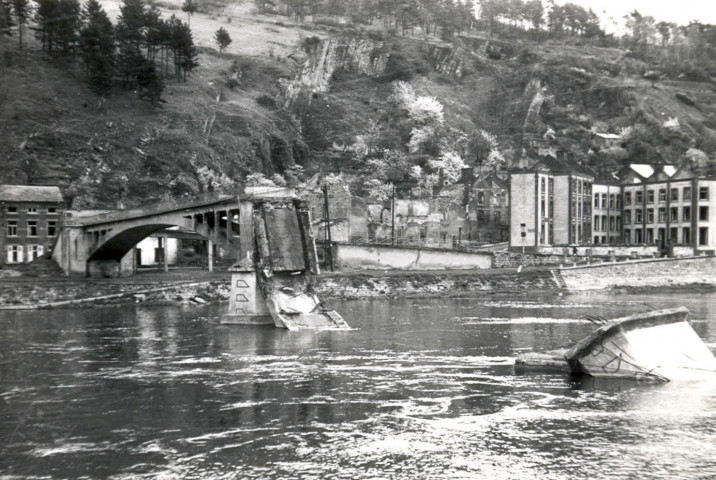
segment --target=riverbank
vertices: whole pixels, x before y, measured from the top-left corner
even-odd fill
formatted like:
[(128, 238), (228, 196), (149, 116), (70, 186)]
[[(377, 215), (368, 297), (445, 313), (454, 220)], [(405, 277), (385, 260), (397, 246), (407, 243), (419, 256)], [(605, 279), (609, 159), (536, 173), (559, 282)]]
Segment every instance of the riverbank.
[(42, 277), (16, 276), (0, 278), (0, 310), (11, 310), (37, 308), (55, 308), (134, 303), (167, 304), (186, 303), (209, 303), (227, 300), (230, 293), (230, 273), (223, 271), (211, 273), (200, 269), (184, 269), (167, 272), (145, 271), (133, 277), (104, 279), (90, 278)]
[[(474, 297), (494, 294), (517, 295), (527, 292), (551, 294), (591, 291), (597, 292), (632, 293), (645, 292), (654, 293), (690, 290), (704, 292), (716, 291), (716, 257), (700, 257), (698, 258), (624, 262), (556, 269), (545, 266), (527, 267), (523, 269), (438, 270), (420, 271), (392, 270), (370, 270), (339, 272), (325, 272), (313, 279), (316, 292), (321, 299), (354, 299), (390, 297), (411, 298)], [(231, 274), (223, 269), (210, 273), (206, 270), (185, 268), (166, 272), (144, 271), (133, 277), (105, 279), (19, 276), (0, 278), (0, 310), (29, 309), (136, 303), (164, 304), (221, 302), (229, 299)]]

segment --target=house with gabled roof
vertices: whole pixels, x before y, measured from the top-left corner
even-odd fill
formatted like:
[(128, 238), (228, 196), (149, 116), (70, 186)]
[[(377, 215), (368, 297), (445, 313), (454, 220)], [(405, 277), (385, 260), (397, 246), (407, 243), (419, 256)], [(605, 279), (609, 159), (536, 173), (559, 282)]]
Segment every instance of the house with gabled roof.
[(57, 237), (64, 209), (64, 202), (59, 187), (53, 186), (0, 185), (0, 253), (0, 264), (14, 264), (28, 262), (40, 257), (51, 250)]

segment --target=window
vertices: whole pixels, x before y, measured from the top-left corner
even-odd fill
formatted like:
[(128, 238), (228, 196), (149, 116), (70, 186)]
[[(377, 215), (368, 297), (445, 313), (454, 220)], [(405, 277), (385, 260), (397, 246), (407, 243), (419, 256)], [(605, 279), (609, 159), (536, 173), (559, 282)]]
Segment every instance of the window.
[(28, 207), (27, 209), (27, 213), (30, 214), (38, 214), (37, 207)]
[(17, 221), (8, 221), (7, 224), (7, 236), (9, 237), (13, 237), (17, 236)]
[(654, 209), (650, 208), (648, 209), (647, 210), (647, 223), (654, 223)]
[(666, 200), (666, 190), (664, 189), (659, 189), (658, 194), (658, 200), (660, 203), (664, 203)]
[(48, 221), (47, 230), (47, 235), (51, 237), (55, 236), (57, 231), (57, 222), (55, 221)]
[(594, 229), (595, 231), (599, 231), (599, 216), (594, 215)]
[(594, 236), (594, 240), (593, 243), (595, 244), (599, 244), (599, 241), (600, 237), (598, 236)]
[(707, 187), (700, 187), (699, 190), (699, 200), (708, 200), (709, 198), (709, 188)]
[(16, 214), (17, 212), (17, 207), (13, 206), (8, 206), (7, 209), (7, 213), (12, 214)]
[(670, 231), (670, 239), (669, 237), (670, 242), (674, 243), (678, 243), (678, 239), (677, 237), (678, 233), (678, 229), (676, 228), (671, 228)]
[(653, 244), (654, 242), (654, 233), (653, 229), (649, 228), (651, 229), (646, 229), (646, 243), (649, 244)]
[(709, 207), (707, 206), (703, 206), (699, 207), (699, 220), (702, 221), (708, 221), (709, 219)]
[(647, 193), (647, 203), (652, 204), (650, 203), (654, 203), (654, 190), (648, 190)]
[(621, 231), (622, 228), (621, 217), (616, 217), (616, 231)]
[(626, 243), (630, 243), (631, 241), (631, 232), (629, 229), (625, 229), (624, 232), (624, 238)]
[(616, 208), (619, 209), (621, 208), (621, 196), (620, 194), (616, 194)]
[(631, 205), (631, 198), (632, 200), (631, 192), (628, 192), (624, 193), (624, 202), (625, 206)]
[(636, 192), (635, 193), (635, 204), (642, 204), (643, 202), (643, 192), (639, 191), (638, 191)]
[(595, 208), (599, 208), (600, 204), (599, 199), (600, 198), (598, 193), (595, 193), (594, 196), (594, 206)]
[(675, 188), (671, 188), (673, 189), (670, 189), (670, 193), (671, 201), (678, 201), (679, 199), (679, 190)]
[(670, 221), (674, 222), (678, 222), (678, 207), (671, 207), (670, 210)]
[(642, 230), (643, 229), (636, 229), (634, 232), (634, 243), (639, 244), (643, 243)]
[(48, 209), (48, 213), (56, 213), (57, 211), (58, 210), (54, 207), (49, 207)]
[(682, 243), (685, 244), (689, 244), (691, 243), (690, 234), (690, 228), (683, 228), (682, 233)]
[(34, 260), (42, 256), (43, 252), (44, 249), (42, 245), (30, 245), (29, 247), (28, 245), (27, 257), (27, 261), (29, 262)]
[(37, 221), (28, 221), (27, 224), (28, 232), (28, 236), (33, 237), (37, 236), (38, 234)]
[(484, 203), (484, 192), (478, 192), (477, 197), (477, 202), (479, 205), (483, 205)]
[(686, 222), (691, 220), (690, 209), (690, 207), (683, 207), (682, 210), (682, 221)]
[(607, 217), (608, 216), (604, 215), (601, 217), (602, 231), (607, 231)]
[(624, 224), (627, 225), (631, 224), (631, 210), (625, 210), (624, 215)]
[(658, 223), (665, 223), (666, 221), (666, 209), (663, 207), (662, 207), (658, 209)]
[(682, 200), (687, 201), (687, 200), (691, 200), (691, 188), (689, 187), (685, 187), (683, 190), (683, 196)]
[(634, 211), (635, 215), (635, 224), (639, 224), (643, 223), (643, 219), (642, 210), (636, 210)]
[(614, 194), (610, 194), (609, 197), (609, 208), (611, 209), (615, 208), (615, 196)]
[(607, 208), (607, 195), (603, 193), (602, 195), (601, 193), (601, 208)]
[(8, 245), (7, 248), (7, 263), (21, 263), (23, 260), (22, 249), (22, 245)]
[(615, 229), (615, 218), (614, 216), (610, 216), (609, 219), (609, 231), (614, 231)]
[(706, 227), (703, 227), (699, 228), (699, 245), (708, 245), (708, 228)]

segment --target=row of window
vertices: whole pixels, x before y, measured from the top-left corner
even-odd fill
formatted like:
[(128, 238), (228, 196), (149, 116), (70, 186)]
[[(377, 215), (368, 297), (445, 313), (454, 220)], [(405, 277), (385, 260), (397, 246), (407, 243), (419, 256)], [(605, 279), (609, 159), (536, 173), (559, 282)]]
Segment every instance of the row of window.
[[(650, 228), (643, 233), (642, 229), (637, 229), (633, 230), (633, 239), (632, 236), (632, 231), (628, 229), (624, 229), (624, 235), (627, 242), (637, 244), (644, 243), (651, 244), (655, 243), (655, 233), (657, 235), (656, 240), (662, 241), (666, 231), (665, 229), (661, 228), (656, 231)], [(688, 245), (692, 243), (691, 230), (688, 226), (683, 228), (669, 228), (669, 242), (671, 243)], [(709, 233), (708, 227), (702, 227), (698, 229), (698, 244), (702, 246), (708, 245)], [(679, 231), (681, 231), (681, 235), (679, 237)]]
[[(670, 207), (669, 218), (670, 222), (687, 222), (691, 221), (691, 207), (687, 206), (681, 208), (681, 220), (679, 220), (679, 207)], [(701, 221), (709, 221), (709, 206), (701, 206), (698, 210), (698, 219)], [(666, 208), (662, 207), (657, 210), (657, 223), (666, 223)], [(643, 211), (637, 208), (634, 212), (634, 223), (639, 224), (643, 223)], [(652, 207), (646, 210), (646, 223), (654, 223), (654, 218), (655, 211)], [(632, 210), (624, 210), (624, 224), (629, 225), (632, 221)]]
[(27, 246), (26, 255), (24, 254), (22, 245), (7, 245), (6, 262), (9, 263), (22, 263), (25, 261), (29, 262), (38, 258), (44, 254), (44, 246), (40, 245), (31, 245)]
[[(18, 208), (14, 206), (8, 206), (5, 211), (9, 214), (18, 214)], [(41, 211), (36, 207), (26, 207), (26, 213), (31, 214), (37, 214)], [(53, 207), (47, 207), (47, 213), (52, 214), (57, 212), (57, 208)]]
[(604, 209), (608, 208), (613, 209), (617, 209), (621, 208), (621, 195), (617, 194), (609, 194), (608, 199), (609, 199), (607, 208), (607, 193), (594, 193), (594, 207)]
[[(658, 203), (665, 203), (667, 193), (666, 189), (659, 189), (658, 191), (652, 190), (647, 190), (646, 195), (646, 203), (649, 204), (655, 203), (655, 198), (658, 198)], [(640, 204), (644, 203), (644, 191), (635, 191), (633, 196), (634, 204)], [(691, 187), (684, 187), (682, 191), (681, 200), (684, 201), (690, 201), (692, 197)], [(709, 187), (699, 187), (699, 200), (709, 200)], [(679, 188), (672, 188), (670, 191), (670, 201), (679, 201)], [(632, 205), (632, 192), (624, 192), (624, 205)], [(595, 207), (597, 203), (597, 199), (595, 194)]]
[[(27, 237), (37, 237), (39, 233), (38, 221), (34, 221), (30, 220), (32, 221), (27, 221)], [(7, 222), (7, 228), (6, 232), (8, 237), (18, 237), (18, 221), (11, 220)], [(52, 237), (56, 236), (57, 230), (57, 221), (47, 221), (47, 236)]]
[(593, 231), (621, 231), (621, 217), (609, 216), (609, 218), (605, 215), (601, 216), (595, 215), (593, 225)]

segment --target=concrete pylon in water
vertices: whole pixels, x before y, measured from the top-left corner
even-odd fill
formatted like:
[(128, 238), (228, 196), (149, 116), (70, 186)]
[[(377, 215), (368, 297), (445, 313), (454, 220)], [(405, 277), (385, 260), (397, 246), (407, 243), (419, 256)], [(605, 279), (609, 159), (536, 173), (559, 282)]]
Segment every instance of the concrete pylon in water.
[(302, 201), (286, 190), (274, 191), (253, 192), (240, 200), (240, 261), (231, 267), (232, 277), (229, 313), (223, 316), (222, 323), (235, 324), (272, 324), (277, 327), (295, 330), (302, 328), (349, 328), (341, 316), (334, 311), (327, 310), (314, 292), (311, 276), (319, 274), (316, 249), (311, 230), (308, 210)]

